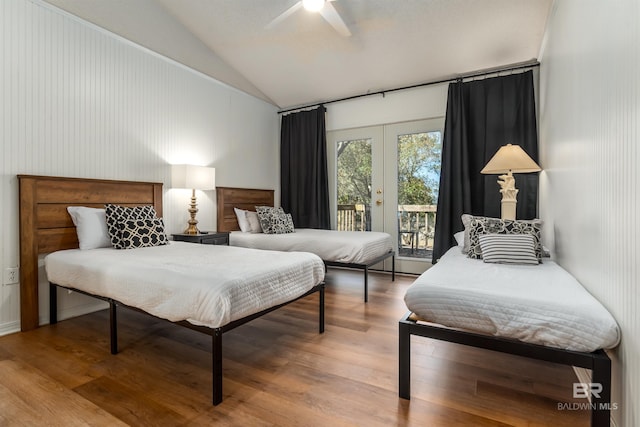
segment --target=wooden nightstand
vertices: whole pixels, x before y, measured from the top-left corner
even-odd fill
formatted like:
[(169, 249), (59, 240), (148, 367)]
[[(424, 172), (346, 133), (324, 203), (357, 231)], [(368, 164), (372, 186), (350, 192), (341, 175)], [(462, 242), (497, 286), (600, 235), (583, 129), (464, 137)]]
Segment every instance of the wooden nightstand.
[(203, 244), (216, 245), (229, 245), (229, 232), (206, 232), (199, 234), (195, 235), (185, 234), (172, 234), (173, 241), (180, 241)]

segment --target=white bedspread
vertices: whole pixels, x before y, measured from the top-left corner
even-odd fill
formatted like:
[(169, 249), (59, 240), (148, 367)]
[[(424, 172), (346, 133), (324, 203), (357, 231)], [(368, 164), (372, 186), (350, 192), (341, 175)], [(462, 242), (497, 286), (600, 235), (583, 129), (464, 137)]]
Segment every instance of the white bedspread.
[(570, 350), (590, 352), (600, 348), (613, 348), (619, 343), (619, 328), (610, 313), (567, 272), (555, 263), (546, 259), (539, 266), (490, 264), (468, 258), (455, 246), (443, 256), (438, 263), (421, 275), (406, 292), (405, 301), (408, 308), (424, 320), (449, 327), (520, 340), (526, 342)]
[(390, 234), (378, 232), (360, 232), (310, 229), (296, 229), (294, 233), (278, 234), (249, 233), (237, 231), (230, 234), (230, 245), (278, 251), (300, 251), (314, 253), (324, 260), (337, 262), (365, 264), (369, 261), (387, 253), (393, 249)]
[(46, 256), (45, 264), (48, 280), (59, 285), (71, 287), (97, 295), (112, 298), (127, 305), (141, 309), (155, 316), (173, 321), (186, 320), (193, 324), (215, 328), (257, 312), (294, 299), (308, 291), (324, 279), (324, 265), (318, 256), (307, 253), (282, 253), (212, 245), (203, 245), (181, 242), (173, 242), (165, 246), (127, 250), (118, 250), (107, 248), (88, 250), (68, 250), (55, 252)]

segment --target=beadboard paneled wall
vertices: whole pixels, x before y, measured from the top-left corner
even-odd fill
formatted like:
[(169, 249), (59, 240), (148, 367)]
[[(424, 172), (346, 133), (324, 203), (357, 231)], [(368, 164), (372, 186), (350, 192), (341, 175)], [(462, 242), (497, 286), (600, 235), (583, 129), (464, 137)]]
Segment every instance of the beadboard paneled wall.
[[(169, 232), (180, 232), (186, 224), (190, 190), (170, 189), (170, 163), (191, 163), (216, 167), (216, 184), (224, 186), (248, 186), (279, 189), (278, 120), (276, 107), (231, 88), (76, 18), (37, 0), (2, 0), (0, 5), (0, 266), (2, 270), (19, 264), (18, 219), (18, 187), (16, 174), (30, 174), (164, 182), (165, 186), (164, 217)], [(1, 289), (0, 316), (0, 334), (19, 329), (19, 285), (3, 285)], [(215, 228), (215, 192), (198, 193), (200, 229)], [(92, 301), (72, 295), (61, 302), (63, 315), (91, 310), (95, 305)], [(41, 285), (41, 298), (49, 291)]]
[(614, 353), (614, 401), (620, 405), (613, 415), (618, 426), (640, 426), (640, 239), (640, 65), (640, 4), (635, 0), (620, 0), (609, 2), (557, 0), (548, 24), (541, 62), (541, 104), (540, 137), (542, 162), (541, 215), (545, 222), (547, 244), (552, 246), (558, 262), (576, 276), (586, 288), (610, 310), (622, 328), (622, 342)]

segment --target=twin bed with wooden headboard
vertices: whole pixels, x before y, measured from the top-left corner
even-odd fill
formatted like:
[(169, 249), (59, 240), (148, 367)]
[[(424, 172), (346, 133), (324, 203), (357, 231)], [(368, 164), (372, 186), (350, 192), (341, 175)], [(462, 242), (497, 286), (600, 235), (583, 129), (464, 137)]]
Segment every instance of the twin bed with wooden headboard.
[(48, 253), (45, 263), (50, 286), (50, 322), (57, 323), (57, 288), (69, 289), (106, 301), (110, 306), (111, 353), (118, 353), (116, 312), (117, 306), (123, 306), (212, 335), (212, 402), (216, 405), (222, 401), (222, 334), (249, 321), (308, 295), (319, 292), (319, 332), (324, 331), (324, 264), (313, 254), (292, 254), (180, 242), (133, 249), (118, 249), (103, 247), (79, 250), (76, 229), (67, 211), (68, 206), (103, 207), (106, 203), (128, 206), (152, 205), (159, 217), (162, 213), (162, 183), (151, 183), (19, 175), (20, 211), (21, 311), (21, 329), (25, 331), (39, 327), (38, 286), (38, 255)]
[(217, 203), (217, 231), (230, 231), (230, 245), (251, 248), (289, 252), (298, 251), (314, 253), (322, 258), (326, 266), (361, 269), (364, 273), (364, 301), (368, 302), (368, 273), (370, 268), (390, 258), (391, 262), (392, 281), (395, 281), (395, 253), (392, 247), (391, 238), (387, 233), (371, 232), (359, 232), (307, 229), (296, 229), (294, 233), (274, 234), (241, 232), (234, 208), (252, 211), (258, 206), (274, 206), (274, 190), (216, 187)]

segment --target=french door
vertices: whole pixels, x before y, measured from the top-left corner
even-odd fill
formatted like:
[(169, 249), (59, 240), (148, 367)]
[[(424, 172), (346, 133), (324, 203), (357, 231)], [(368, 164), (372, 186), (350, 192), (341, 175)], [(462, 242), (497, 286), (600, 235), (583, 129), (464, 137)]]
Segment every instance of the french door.
[[(395, 245), (397, 272), (423, 273), (431, 264), (431, 252), (433, 245), (433, 232), (437, 213), (436, 208), (439, 179), (441, 147), (444, 119), (424, 120), (327, 132), (327, 142), (332, 228), (340, 230), (383, 231), (390, 234)], [(376, 268), (391, 270), (391, 262), (386, 260), (385, 265), (379, 264)]]

